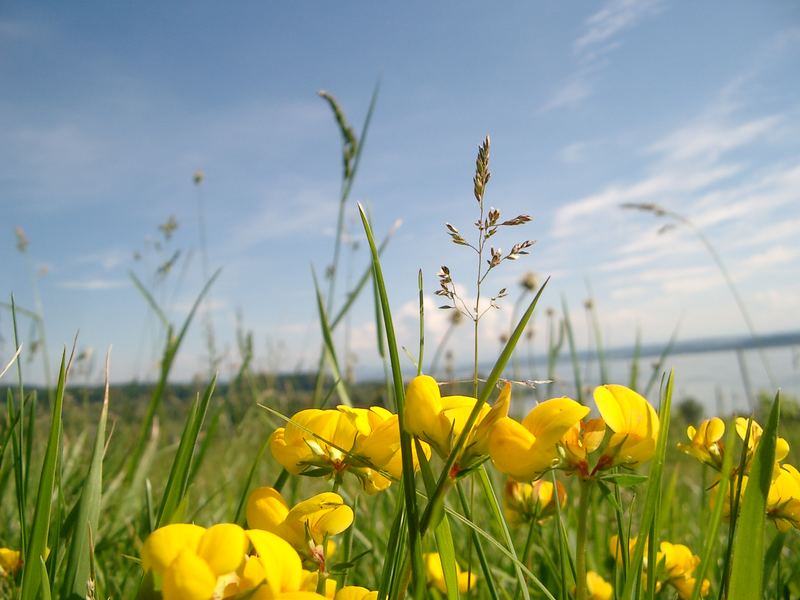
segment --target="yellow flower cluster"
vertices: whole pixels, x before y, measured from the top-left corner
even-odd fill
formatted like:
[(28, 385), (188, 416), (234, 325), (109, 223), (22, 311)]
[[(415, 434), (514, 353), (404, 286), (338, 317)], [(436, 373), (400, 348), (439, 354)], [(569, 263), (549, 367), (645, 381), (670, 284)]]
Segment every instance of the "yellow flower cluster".
[[(599, 471), (619, 465), (631, 467), (650, 459), (655, 451), (659, 428), (658, 416), (647, 400), (633, 390), (621, 385), (603, 385), (594, 390), (594, 399), (602, 418), (584, 420), (591, 410), (568, 397), (546, 400), (533, 408), (520, 423), (506, 416), (498, 420), (489, 436), (489, 452), (494, 463), (500, 471), (520, 481), (538, 480), (547, 470), (556, 469), (579, 473), (583, 478), (589, 478)], [(592, 454), (602, 448), (600, 455), (592, 462)], [(606, 442), (606, 427), (613, 433)]]
[[(775, 453), (776, 462), (766, 504), (767, 516), (772, 519), (779, 531), (786, 531), (792, 527), (800, 529), (800, 474), (795, 467), (788, 463), (780, 464), (789, 454), (789, 444), (785, 439), (779, 437), (776, 442)], [(714, 417), (703, 422), (696, 428), (690, 425), (687, 430), (689, 444), (677, 444), (680, 449), (705, 464), (717, 470), (721, 470), (725, 450), (722, 438), (725, 431), (725, 424), (721, 419)], [(751, 464), (763, 432), (762, 428), (755, 420), (738, 417), (735, 421), (736, 431), (741, 440), (746, 441), (744, 468), (742, 475), (742, 491), (746, 488)], [(733, 484), (729, 486), (728, 497), (723, 508), (725, 514), (730, 515), (733, 495), (737, 486)], [(739, 473), (736, 469), (731, 476), (736, 484)], [(712, 495), (712, 502), (716, 502), (716, 498)]]
[[(402, 470), (400, 447), (400, 434), (398, 416), (381, 407), (357, 408), (340, 406), (330, 410), (310, 409), (300, 411), (291, 418), (285, 427), (278, 428), (271, 436), (270, 445), (273, 456), (289, 473), (296, 474), (340, 478), (346, 473), (354, 474), (368, 493), (376, 493), (389, 487), (393, 481), (400, 478)], [(423, 444), (424, 453), (430, 457), (430, 449)]]
[(22, 566), (23, 562), (20, 551), (7, 548), (0, 548), (0, 577), (12, 575), (18, 571)]
[[(272, 488), (257, 488), (248, 499), (247, 508), (248, 530), (231, 523), (216, 524), (207, 529), (193, 524), (172, 524), (159, 528), (149, 535), (141, 550), (142, 564), (145, 572), (152, 572), (164, 600), (218, 600), (249, 592), (253, 600), (308, 600), (330, 598), (337, 600), (375, 600), (377, 593), (357, 586), (347, 586), (337, 591), (333, 580), (325, 581), (326, 596), (316, 593), (320, 572), (324, 572), (326, 554), (321, 545), (327, 536), (341, 533), (353, 523), (353, 512), (336, 493), (323, 493), (303, 501), (290, 509), (280, 493)], [(318, 571), (308, 571), (303, 568), (304, 561)]]
[[(425, 553), (423, 557), (426, 573), (426, 578), (429, 585), (439, 590), (441, 593), (446, 594), (447, 590), (444, 575), (443, 567), (439, 553)], [(458, 589), (460, 593), (465, 593), (474, 587), (477, 578), (475, 572), (463, 572), (456, 563), (456, 572), (458, 583)]]
[[(682, 544), (673, 544), (667, 541), (662, 541), (656, 554), (656, 579), (655, 586), (657, 591), (661, 590), (663, 586), (668, 585), (674, 588), (681, 600), (686, 600), (692, 597), (697, 581), (694, 575), (694, 571), (700, 562), (700, 558), (696, 555), (686, 546)], [(609, 546), (611, 553), (619, 564), (623, 563), (618, 536), (614, 535), (609, 539)], [(702, 597), (706, 597), (710, 589), (710, 581), (705, 578), (701, 584), (700, 593)], [(629, 538), (628, 552), (632, 553), (635, 547), (637, 537)], [(643, 565), (645, 573), (649, 572), (647, 561), (647, 547), (645, 547), (645, 557)]]
[(506, 482), (503, 491), (503, 503), (505, 515), (509, 525), (516, 526), (534, 521), (542, 521), (556, 513), (557, 502), (562, 509), (566, 506), (567, 496), (566, 488), (558, 481), (555, 486), (550, 481), (540, 480), (530, 483), (522, 483), (510, 478)]

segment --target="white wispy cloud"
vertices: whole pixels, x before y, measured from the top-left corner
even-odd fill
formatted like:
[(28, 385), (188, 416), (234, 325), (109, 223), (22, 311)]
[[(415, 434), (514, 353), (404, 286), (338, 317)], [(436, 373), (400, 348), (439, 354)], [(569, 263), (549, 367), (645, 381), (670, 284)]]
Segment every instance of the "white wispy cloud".
[(621, 36), (624, 32), (633, 28), (647, 18), (658, 13), (661, 5), (661, 0), (609, 0), (601, 9), (588, 17), (584, 24), (582, 32), (573, 44), (573, 51), (580, 67), (559, 84), (541, 108), (542, 111), (575, 107), (592, 94), (592, 81), (607, 64), (606, 56), (621, 43)]
[(89, 278), (91, 279), (71, 280), (64, 280), (57, 283), (60, 288), (88, 291), (93, 291), (115, 289), (127, 287), (131, 284), (127, 279), (117, 279)]
[(611, 0), (600, 10), (589, 17), (585, 23), (585, 31), (574, 43), (574, 50), (577, 55), (584, 58), (607, 51), (619, 44), (618, 37), (624, 31), (632, 28), (645, 18), (657, 13), (661, 4), (660, 0)]

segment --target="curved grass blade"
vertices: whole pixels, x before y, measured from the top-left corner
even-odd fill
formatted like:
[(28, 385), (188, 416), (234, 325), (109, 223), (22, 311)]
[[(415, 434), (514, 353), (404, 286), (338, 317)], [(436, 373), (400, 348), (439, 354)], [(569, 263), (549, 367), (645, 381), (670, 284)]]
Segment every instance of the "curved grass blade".
[(430, 525), (434, 510), (446, 491), (452, 467), (461, 452), (483, 406), (487, 402), (509, 361), (518, 341), (522, 335), (532, 315), (541, 295), (549, 281), (549, 276), (539, 289), (515, 328), (487, 378), (480, 395), (464, 425), (462, 430), (445, 462), (439, 477), (436, 488), (424, 510), (420, 523), (420, 531), (423, 536)]
[(21, 600), (33, 600), (38, 597), (41, 587), (42, 579), (48, 577), (44, 568), (44, 559), (46, 554), (52, 504), (61, 441), (62, 423), (62, 412), (67, 373), (66, 362), (66, 351), (63, 350), (56, 393), (53, 403), (51, 421), (47, 444), (44, 456), (36, 499), (35, 510), (28, 542), (20, 596)]
[[(493, 600), (499, 600), (497, 585), (484, 549), (481, 539), (475, 531), (471, 531), (472, 541), (478, 555), (479, 562), (485, 579), (487, 584), (487, 589), (490, 596)], [(467, 519), (472, 520), (472, 514), (468, 500), (464, 492), (460, 482), (456, 482), (456, 487), (462, 509)]]
[(649, 536), (644, 533), (649, 532), (653, 521), (657, 522), (658, 515), (657, 513), (661, 482), (666, 450), (671, 411), (671, 404), (674, 380), (674, 371), (671, 370), (659, 410), (659, 418), (660, 428), (656, 446), (656, 451), (652, 460), (641, 523), (640, 531), (635, 548), (633, 557), (631, 558), (621, 598), (627, 600), (633, 598), (634, 585), (641, 582), (641, 577), (645, 548), (649, 541), (651, 546), (655, 547), (655, 540), (647, 540)]
[(109, 365), (110, 355), (106, 355), (104, 396), (88, 473), (83, 483), (78, 507), (76, 523), (67, 556), (67, 564), (64, 581), (64, 598), (85, 598), (87, 594), (87, 584), (90, 579), (91, 548), (90, 531), (98, 531), (99, 516), (102, 496), (103, 463), (109, 402)]
[(373, 259), (373, 273), (380, 297), (392, 373), (395, 402), (399, 425), (402, 466), (402, 476), (406, 510), (409, 545), (415, 597), (421, 598), (425, 591), (425, 579), (420, 546), (421, 537), (418, 522), (411, 440), (404, 423), (405, 407), (404, 387), (398, 352), (398, 347), (393, 324), (388, 296), (385, 285), (379, 256), (372, 231), (363, 207), (359, 203), (358, 208)]
[[(712, 555), (715, 546), (718, 541), (718, 535), (724, 506), (727, 501), (729, 484), (733, 467), (733, 459), (734, 453), (729, 451), (724, 453), (723, 463), (717, 490), (717, 501), (711, 516), (711, 520), (705, 533), (705, 541), (702, 552), (701, 560), (695, 575), (697, 583), (692, 594), (691, 600), (699, 600), (703, 581), (713, 560)], [(735, 429), (732, 422), (730, 424), (725, 442), (725, 448), (733, 449), (735, 440)]]
[(769, 418), (759, 441), (743, 497), (741, 510), (734, 539), (731, 574), (729, 589), (729, 598), (759, 598), (762, 591), (764, 571), (765, 529), (766, 521), (766, 504), (775, 462), (775, 449), (780, 412), (780, 392), (778, 392), (773, 403)]
[(323, 301), (316, 276), (312, 268), (312, 275), (316, 296), (319, 320), (321, 325), (324, 344), (324, 351), (325, 357), (330, 366), (335, 383), (335, 387), (342, 403), (348, 406), (352, 406), (352, 404), (341, 374), (332, 335)]
[(156, 527), (160, 527), (171, 522), (175, 514), (185, 497), (192, 465), (195, 446), (216, 384), (216, 377), (213, 377), (202, 397), (198, 397), (193, 404), (179, 443), (179, 446), (172, 464), (166, 486), (159, 509), (156, 521)]
[[(233, 522), (243, 526), (245, 521), (245, 517), (246, 503), (255, 474), (259, 464), (270, 442), (270, 438), (268, 435), (261, 445), (253, 461), (249, 470), (248, 475), (243, 486)], [(282, 472), (288, 475), (288, 471), (284, 469)]]

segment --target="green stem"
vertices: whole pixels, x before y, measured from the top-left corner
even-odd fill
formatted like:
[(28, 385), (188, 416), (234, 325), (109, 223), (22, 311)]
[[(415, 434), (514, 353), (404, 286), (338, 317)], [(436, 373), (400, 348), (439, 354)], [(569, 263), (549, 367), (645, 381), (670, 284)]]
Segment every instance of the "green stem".
[(576, 546), (576, 600), (587, 600), (586, 573), (586, 548), (587, 528), (588, 512), (590, 504), (591, 488), (591, 480), (583, 479), (580, 484), (580, 500), (578, 516), (578, 524)]

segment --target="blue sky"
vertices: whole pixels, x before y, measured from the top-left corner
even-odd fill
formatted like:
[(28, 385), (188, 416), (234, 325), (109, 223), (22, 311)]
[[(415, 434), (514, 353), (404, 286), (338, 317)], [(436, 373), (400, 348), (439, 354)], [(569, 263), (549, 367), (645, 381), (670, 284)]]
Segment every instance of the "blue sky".
[[(423, 268), (428, 296), (428, 353), (447, 328), (447, 314), (435, 310), (436, 272), (447, 263), (470, 297), (474, 258), (449, 243), (442, 224), (452, 222), (465, 232), (476, 217), (471, 185), (476, 147), (486, 133), (492, 136), (492, 177), (486, 202), (506, 214), (529, 213), (535, 220), (516, 234), (538, 240), (531, 255), (489, 275), (487, 287), (513, 289), (526, 270), (553, 277), (542, 304), (557, 307), (567, 297), (581, 344), (586, 341), (582, 303), (591, 284), (608, 346), (630, 345), (638, 325), (645, 341), (665, 341), (680, 320), (682, 339), (745, 333), (745, 326), (724, 282), (703, 247), (685, 229), (659, 235), (661, 221), (619, 209), (621, 202), (657, 202), (693, 218), (723, 255), (761, 333), (800, 329), (800, 78), (800, 9), (794, 1), (685, 3), (652, 0), (615, 0), (595, 3), (408, 3), (390, 8), (379, 3), (140, 3), (130, 6), (89, 1), (76, 4), (6, 2), (0, 12), (0, 188), (2, 291), (24, 307), (36, 307), (32, 279), (36, 278), (53, 355), (80, 330), (79, 345), (101, 354), (113, 343), (113, 379), (153, 378), (160, 330), (127, 276), (131, 269), (148, 283), (176, 322), (186, 311), (202, 282), (197, 203), (205, 205), (209, 266), (224, 268), (208, 304), (226, 370), (236, 361), (234, 335), (237, 311), (255, 336), (257, 366), (284, 369), (314, 365), (319, 346), (310, 266), (322, 273), (331, 253), (340, 175), (339, 134), (317, 90), (328, 89), (338, 97), (353, 123), (360, 126), (377, 79), (382, 88), (352, 198), (369, 205), (379, 237), (401, 220), (383, 261), (402, 344), (416, 346), (416, 273)], [(351, 317), (349, 343), (360, 369), (376, 365), (371, 300), (365, 297)], [(336, 303), (367, 263), (353, 201), (347, 209), (348, 229), (360, 248), (345, 253)], [(202, 323), (198, 321), (176, 366), (176, 377), (188, 378), (204, 369)], [(511, 300), (483, 321), (483, 357), (491, 360), (510, 321)], [(180, 263), (163, 283), (154, 284), (154, 267), (180, 248)], [(169, 243), (156, 253), (157, 227), (173, 214), (179, 226)], [(8, 313), (0, 313), (1, 356), (12, 354)], [(24, 255), (16, 250), (15, 226), (22, 226), (30, 243)], [(453, 339), (457, 349), (469, 343), (465, 326)], [(191, 181), (197, 168), (207, 176), (199, 189)], [(517, 239), (498, 236), (506, 249)], [(34, 380), (40, 366), (26, 366)]]

